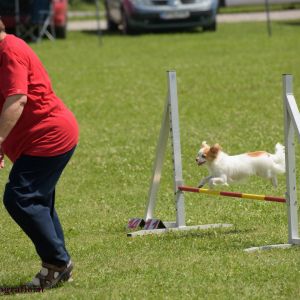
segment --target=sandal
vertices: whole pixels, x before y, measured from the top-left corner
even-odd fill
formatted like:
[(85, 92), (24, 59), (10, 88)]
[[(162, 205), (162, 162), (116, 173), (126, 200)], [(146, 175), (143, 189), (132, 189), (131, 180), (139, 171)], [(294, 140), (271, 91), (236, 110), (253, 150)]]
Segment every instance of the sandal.
[(73, 265), (70, 259), (68, 264), (62, 267), (60, 267), (46, 263), (42, 262), (42, 267), (39, 273), (35, 276), (31, 282), (26, 285), (29, 287), (40, 288), (44, 289), (53, 288), (57, 286), (60, 283), (72, 280), (71, 275), (72, 277), (72, 273)]

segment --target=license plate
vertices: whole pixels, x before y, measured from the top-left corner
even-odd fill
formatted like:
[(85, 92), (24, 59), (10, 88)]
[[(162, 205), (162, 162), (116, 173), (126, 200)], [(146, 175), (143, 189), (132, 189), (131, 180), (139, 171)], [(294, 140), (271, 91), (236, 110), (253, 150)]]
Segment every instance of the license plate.
[(161, 19), (167, 20), (176, 19), (184, 19), (189, 17), (190, 15), (191, 14), (187, 11), (170, 11), (168, 12), (163, 12), (161, 15)]

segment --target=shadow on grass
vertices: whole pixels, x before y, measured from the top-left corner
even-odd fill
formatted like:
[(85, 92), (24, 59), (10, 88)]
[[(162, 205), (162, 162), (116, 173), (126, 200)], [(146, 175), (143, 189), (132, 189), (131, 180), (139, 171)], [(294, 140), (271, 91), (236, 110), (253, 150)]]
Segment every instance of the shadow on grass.
[(171, 232), (172, 236), (178, 238), (178, 239), (183, 238), (192, 238), (199, 237), (204, 238), (208, 237), (208, 238), (212, 237), (216, 237), (217, 238), (221, 236), (232, 235), (250, 233), (256, 231), (253, 229), (245, 229), (243, 230), (231, 228), (226, 230), (225, 228), (218, 228), (216, 229), (195, 230), (189, 231), (183, 231), (179, 233), (177, 232)]
[[(180, 231), (169, 231), (164, 233), (158, 234), (152, 234), (146, 235), (143, 237), (151, 236), (155, 236), (162, 237), (168, 239), (185, 239), (198, 237), (203, 238), (207, 238), (213, 237), (217, 238), (221, 236), (231, 235), (244, 234), (250, 233), (256, 231), (253, 229), (243, 229), (243, 230), (231, 228), (232, 229), (220, 228), (214, 228), (209, 229), (195, 229), (188, 231), (184, 230)], [(141, 230), (143, 229), (141, 228), (136, 230), (136, 231)], [(136, 240), (139, 237), (135, 237)]]
[(279, 24), (289, 26), (300, 26), (300, 20), (296, 20), (294, 21), (283, 21), (277, 23)]
[[(249, 240), (245, 236), (252, 233), (256, 231), (255, 229), (251, 229), (221, 228), (216, 228), (214, 229), (196, 230), (186, 231), (170, 231), (165, 234), (161, 234), (157, 235), (156, 241), (167, 241), (172, 242), (180, 240), (185, 240), (188, 242), (191, 240), (199, 239), (200, 243), (197, 247), (203, 251), (211, 249), (213, 244), (214, 249), (225, 250), (233, 249), (239, 251), (246, 248), (248, 248), (254, 244), (250, 242), (251, 245), (249, 247)], [(134, 237), (135, 241), (142, 237)], [(152, 236), (152, 240), (154, 235), (149, 235), (148, 237)], [(144, 239), (148, 238), (145, 235)], [(239, 238), (244, 237), (244, 239)]]
[[(204, 251), (212, 249), (217, 250), (226, 251), (230, 250), (239, 251), (243, 251), (254, 246), (261, 245), (258, 241), (249, 240), (248, 234), (251, 234), (257, 230), (253, 229), (231, 229), (225, 230), (220, 228), (218, 229), (205, 231), (195, 231), (187, 233), (183, 233), (183, 232), (179, 234), (173, 235), (169, 239), (193, 239), (198, 238), (202, 241), (201, 245), (198, 245), (199, 249)], [(230, 235), (229, 239), (225, 238)]]
[(133, 34), (127, 35), (122, 34), (122, 32), (117, 30), (116, 31), (102, 30), (100, 32), (96, 30), (85, 30), (81, 31), (82, 33), (90, 35), (99, 35), (99, 37), (104, 36), (120, 36), (132, 38), (141, 36), (145, 36), (151, 34), (159, 35), (160, 34), (176, 34), (180, 33), (199, 34), (206, 32), (199, 28), (191, 28), (189, 29), (167, 29), (155, 30), (149, 31), (151, 30), (143, 31), (139, 31)]

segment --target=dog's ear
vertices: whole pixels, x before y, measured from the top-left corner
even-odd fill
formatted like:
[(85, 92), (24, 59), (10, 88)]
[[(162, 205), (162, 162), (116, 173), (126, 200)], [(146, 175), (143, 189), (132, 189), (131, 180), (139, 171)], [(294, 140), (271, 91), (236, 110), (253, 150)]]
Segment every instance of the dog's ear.
[(216, 155), (221, 149), (221, 146), (218, 144), (213, 145), (210, 149), (210, 152)]

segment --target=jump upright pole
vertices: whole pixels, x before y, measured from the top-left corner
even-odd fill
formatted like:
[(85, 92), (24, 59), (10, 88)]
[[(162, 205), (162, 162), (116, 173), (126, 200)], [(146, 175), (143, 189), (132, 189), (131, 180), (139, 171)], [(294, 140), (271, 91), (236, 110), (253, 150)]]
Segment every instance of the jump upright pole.
[(288, 244), (283, 244), (271, 245), (258, 247), (254, 247), (246, 249), (247, 252), (251, 252), (259, 250), (278, 248), (288, 248), (296, 245), (300, 245), (299, 228), (298, 207), (297, 200), (296, 177), (296, 168), (295, 145), (295, 137), (297, 137), (300, 142), (300, 115), (295, 98), (293, 94), (293, 76), (290, 74), (283, 74), (282, 78), (283, 86), (283, 102), (284, 124), (285, 150), (286, 176), (286, 203), (288, 227)]
[(283, 99), (284, 121), (285, 150), (286, 168), (286, 182), (287, 190), (286, 194), (287, 202), (288, 230), (288, 243), (294, 245), (300, 245), (299, 226), (298, 209), (297, 192), (296, 167), (295, 144), (295, 136), (300, 143), (300, 114), (298, 109), (296, 100), (293, 94), (293, 76), (290, 74), (283, 74)]
[(273, 196), (255, 194), (239, 193), (235, 192), (219, 191), (209, 189), (197, 188), (185, 186), (181, 186), (177, 188), (181, 191), (186, 192), (200, 193), (217, 196), (221, 196), (239, 198), (249, 199), (256, 200), (264, 201), (279, 202), (285, 203), (286, 199), (284, 198)]

